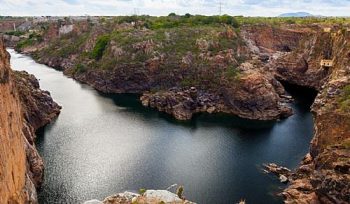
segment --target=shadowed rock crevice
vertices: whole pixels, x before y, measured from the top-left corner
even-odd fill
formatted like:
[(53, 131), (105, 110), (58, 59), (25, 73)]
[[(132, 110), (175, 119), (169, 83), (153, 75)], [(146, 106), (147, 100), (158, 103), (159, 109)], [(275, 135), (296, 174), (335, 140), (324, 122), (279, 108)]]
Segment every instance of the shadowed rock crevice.
[(316, 89), (308, 87), (298, 85), (284, 81), (280, 81), (284, 88), (285, 88), (286, 92), (290, 94), (297, 104), (302, 105), (302, 107), (304, 107), (310, 110), (312, 105), (314, 102), (317, 96), (318, 92)]

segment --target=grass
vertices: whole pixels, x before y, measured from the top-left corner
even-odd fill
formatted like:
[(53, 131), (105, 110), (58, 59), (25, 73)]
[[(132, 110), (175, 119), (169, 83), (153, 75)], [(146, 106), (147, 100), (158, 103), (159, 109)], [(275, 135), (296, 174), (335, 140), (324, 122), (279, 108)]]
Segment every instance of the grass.
[(35, 44), (34, 40), (30, 39), (24, 39), (26, 40), (21, 40), (16, 46), (17, 49), (21, 49)]
[(10, 32), (6, 32), (5, 34), (10, 35), (18, 36), (18, 37), (25, 34), (25, 32), (19, 31), (8, 31)]
[(340, 110), (344, 112), (345, 113), (350, 113), (350, 85), (345, 86), (342, 90), (342, 91), (339, 101), (340, 106)]
[(23, 39), (18, 43), (17, 43), (16, 47), (17, 49), (21, 49), (26, 47), (34, 45), (34, 44), (42, 42), (43, 40), (42, 36), (40, 34), (32, 33), (30, 34), (28, 39)]

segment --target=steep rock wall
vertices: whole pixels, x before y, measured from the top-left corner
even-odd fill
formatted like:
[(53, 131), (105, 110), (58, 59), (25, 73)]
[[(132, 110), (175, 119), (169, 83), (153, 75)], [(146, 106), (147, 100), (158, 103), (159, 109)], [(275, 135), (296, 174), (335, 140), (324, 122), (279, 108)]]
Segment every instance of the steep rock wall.
[(1, 38), (0, 40), (0, 139), (0, 203), (36, 203), (37, 199), (36, 190), (42, 182), (44, 169), (43, 162), (36, 149), (34, 141), (35, 137), (35, 131), (53, 120), (60, 113), (60, 106), (53, 101), (48, 92), (40, 90), (39, 84), (35, 77), (24, 72), (13, 72), (10, 68), (9, 59), (9, 55), (6, 51)]
[[(312, 107), (312, 111), (314, 115), (315, 127), (315, 134), (311, 143), (310, 152), (299, 167), (295, 175), (297, 179), (293, 180), (290, 185), (283, 194), (286, 198), (286, 203), (350, 203), (350, 106), (349, 102), (350, 98), (350, 94), (348, 90), (350, 86), (350, 33), (340, 33), (334, 34), (330, 37), (323, 33), (316, 36), (315, 37), (326, 41), (318, 44), (315, 44), (311, 50), (314, 54), (309, 56), (310, 62), (314, 61), (314, 65), (310, 66), (310, 71), (325, 69), (316, 63), (322, 57), (324, 57), (324, 50), (332, 50), (331, 56), (334, 61), (334, 65), (330, 67), (323, 79), (319, 81), (308, 81), (295, 79), (293, 83), (314, 87), (318, 89), (319, 93)], [(288, 73), (296, 74), (293, 67), (289, 67)], [(303, 74), (298, 78), (309, 77)], [(319, 47), (319, 49), (314, 48)]]
[(1, 40), (0, 43), (0, 109), (1, 107), (0, 116), (0, 191), (0, 203), (23, 203), (29, 199), (29, 195), (25, 192), (30, 189), (26, 189), (26, 155), (24, 145), (24, 139), (22, 130), (23, 128), (23, 121), (20, 102), (18, 94), (15, 89), (9, 64), (9, 55), (5, 50)]

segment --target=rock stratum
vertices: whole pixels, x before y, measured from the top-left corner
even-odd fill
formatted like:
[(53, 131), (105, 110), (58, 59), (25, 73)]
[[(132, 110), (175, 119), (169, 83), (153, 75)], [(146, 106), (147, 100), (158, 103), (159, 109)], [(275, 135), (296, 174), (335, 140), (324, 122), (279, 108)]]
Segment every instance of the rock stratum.
[(15, 72), (10, 69), (9, 61), (10, 57), (5, 48), (0, 38), (0, 103), (1, 107), (0, 116), (0, 139), (1, 143), (0, 148), (0, 203), (37, 203), (37, 197), (36, 190), (42, 182), (44, 169), (43, 162), (35, 147), (35, 131), (53, 120), (60, 113), (60, 106), (53, 101), (48, 92), (40, 90), (39, 84), (35, 77), (25, 72)]
[[(180, 120), (188, 120), (196, 113), (206, 112), (211, 113), (223, 112), (250, 119), (269, 120), (284, 118), (292, 115), (292, 110), (288, 105), (292, 98), (284, 91), (281, 81), (318, 90), (318, 94), (312, 107), (315, 124), (315, 134), (311, 144), (310, 151), (292, 177), (290, 185), (283, 193), (286, 203), (349, 203), (350, 129), (350, 29), (336, 24), (281, 24), (277, 25), (261, 24), (242, 25), (239, 30), (226, 25), (206, 26), (186, 26), (171, 28), (150, 29), (141, 21), (134, 23), (117, 23), (110, 21), (99, 23), (79, 22), (73, 23), (73, 29), (68, 33), (60, 35), (58, 23), (48, 24), (46, 28), (39, 33), (40, 37), (17, 43), (16, 49), (31, 55), (39, 62), (63, 71), (67, 75), (91, 86), (100, 91), (108, 93), (140, 93), (142, 105), (163, 111)], [(325, 59), (330, 61), (331, 65), (320, 63)]]

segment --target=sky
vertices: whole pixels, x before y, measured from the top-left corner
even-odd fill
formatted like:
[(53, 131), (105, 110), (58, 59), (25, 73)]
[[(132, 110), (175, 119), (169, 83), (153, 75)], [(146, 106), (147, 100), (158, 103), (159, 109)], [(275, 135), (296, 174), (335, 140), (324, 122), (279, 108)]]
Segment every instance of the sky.
[(315, 15), (332, 16), (350, 16), (350, 0), (0, 0), (0, 15), (5, 16), (49, 16), (101, 15), (111, 16), (120, 15), (146, 14), (155, 16), (166, 15), (172, 12), (179, 14), (192, 13), (190, 14), (218, 15), (220, 10), (220, 3), (221, 1), (222, 14), (252, 16), (277, 16), (282, 13), (297, 12), (308, 12)]

